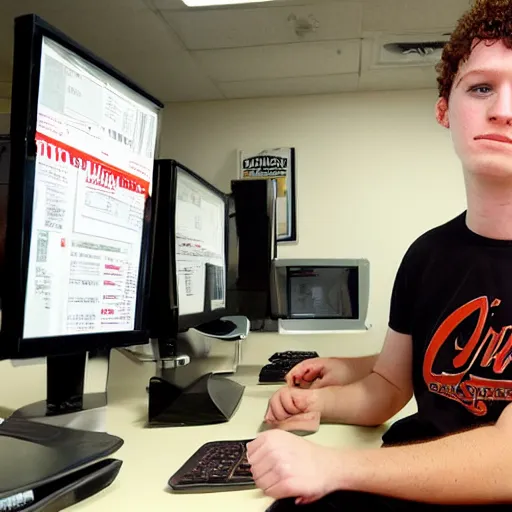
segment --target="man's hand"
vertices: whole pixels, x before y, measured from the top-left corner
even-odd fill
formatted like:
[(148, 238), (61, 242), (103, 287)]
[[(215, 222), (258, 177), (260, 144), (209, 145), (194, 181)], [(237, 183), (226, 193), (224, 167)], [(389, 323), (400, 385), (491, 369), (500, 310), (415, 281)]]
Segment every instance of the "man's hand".
[(318, 412), (307, 412), (295, 415), (283, 421), (273, 423), (269, 422), (267, 423), (274, 428), (278, 428), (287, 431), (291, 431), (295, 433), (301, 432), (305, 434), (308, 433), (314, 433), (318, 431), (321, 421), (321, 414)]
[(318, 392), (314, 390), (308, 390), (286, 387), (286, 386), (279, 389), (271, 398), (269, 402), (265, 417), (265, 422), (272, 424), (280, 423), (294, 416), (305, 413), (321, 413), (322, 406)]
[(326, 495), (339, 489), (343, 483), (340, 477), (341, 457), (341, 451), (317, 445), (293, 434), (279, 430), (272, 430), (262, 434), (247, 445), (248, 459), (256, 485), (267, 495), (275, 499), (288, 498), (296, 498), (296, 504), (305, 504), (316, 501)]
[(308, 388), (314, 389), (329, 386), (346, 384), (346, 379), (344, 379), (344, 372), (346, 364), (341, 360), (333, 358), (313, 358), (302, 361), (290, 370), (286, 376), (286, 381), (288, 385), (293, 387)]

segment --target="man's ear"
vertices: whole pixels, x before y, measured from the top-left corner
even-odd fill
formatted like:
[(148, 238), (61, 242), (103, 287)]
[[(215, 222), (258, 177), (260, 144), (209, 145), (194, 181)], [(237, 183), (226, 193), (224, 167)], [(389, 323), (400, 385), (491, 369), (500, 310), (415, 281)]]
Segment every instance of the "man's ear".
[(448, 109), (448, 102), (444, 97), (440, 97), (436, 103), (436, 118), (438, 123), (442, 126), (446, 128), (450, 128)]

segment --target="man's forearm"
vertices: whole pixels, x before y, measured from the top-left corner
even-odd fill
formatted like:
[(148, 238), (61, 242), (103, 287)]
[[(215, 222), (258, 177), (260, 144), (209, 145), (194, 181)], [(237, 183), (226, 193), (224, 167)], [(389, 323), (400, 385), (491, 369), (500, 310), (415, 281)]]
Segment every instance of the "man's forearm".
[(378, 354), (373, 354), (375, 355), (356, 357), (334, 357), (340, 364), (340, 372), (341, 380), (340, 384), (345, 385), (361, 380), (371, 373), (378, 358)]
[(339, 473), (343, 488), (347, 489), (381, 494), (414, 501), (444, 504), (472, 504), (481, 503), (512, 502), (512, 447), (509, 433), (495, 426), (487, 426), (431, 441), (412, 445), (351, 452), (345, 457), (340, 457)]
[(399, 411), (407, 402), (410, 397), (404, 397), (399, 390), (376, 373), (372, 373), (361, 380), (345, 386), (332, 386), (314, 390), (318, 395), (318, 401), (321, 405), (321, 417), (324, 422), (328, 422), (366, 426), (376, 426), (386, 421)]

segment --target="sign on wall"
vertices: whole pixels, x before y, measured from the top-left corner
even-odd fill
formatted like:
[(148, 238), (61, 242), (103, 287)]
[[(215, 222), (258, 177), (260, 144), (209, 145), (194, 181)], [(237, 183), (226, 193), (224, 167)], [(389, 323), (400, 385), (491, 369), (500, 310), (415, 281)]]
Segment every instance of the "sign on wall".
[(271, 149), (265, 149), (258, 152), (248, 152), (241, 150), (239, 154), (239, 179), (271, 179), (275, 180), (277, 191), (277, 241), (282, 242), (297, 241), (296, 216), (296, 202), (295, 171), (296, 165), (295, 148), (275, 148)]

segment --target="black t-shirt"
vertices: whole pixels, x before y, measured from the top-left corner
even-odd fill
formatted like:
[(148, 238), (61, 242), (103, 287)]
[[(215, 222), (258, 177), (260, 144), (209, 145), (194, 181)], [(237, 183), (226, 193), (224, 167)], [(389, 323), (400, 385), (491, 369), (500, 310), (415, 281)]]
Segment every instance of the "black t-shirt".
[(417, 239), (408, 250), (398, 270), (392, 293), (389, 324), (393, 330), (413, 336), (413, 387), (418, 406), (417, 414), (396, 422), (383, 437), (384, 444), (390, 444), (428, 439), (495, 422), (512, 397), (512, 241), (494, 240), (476, 234), (467, 228), (464, 213), (444, 225), (434, 228)]

